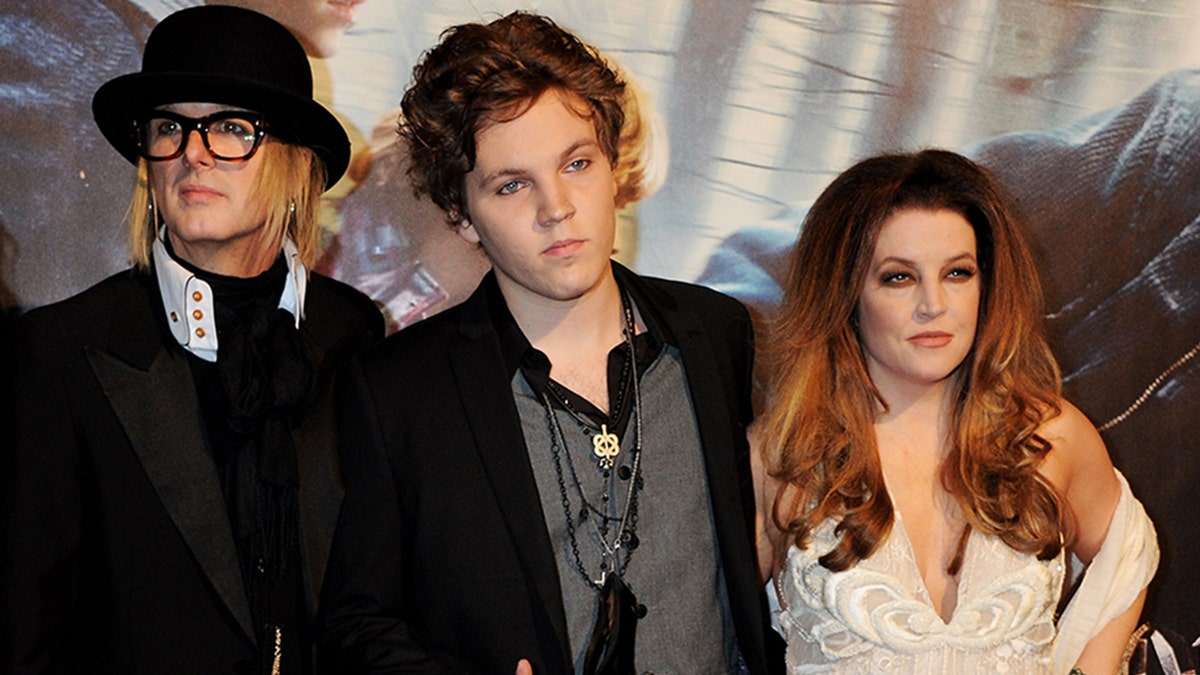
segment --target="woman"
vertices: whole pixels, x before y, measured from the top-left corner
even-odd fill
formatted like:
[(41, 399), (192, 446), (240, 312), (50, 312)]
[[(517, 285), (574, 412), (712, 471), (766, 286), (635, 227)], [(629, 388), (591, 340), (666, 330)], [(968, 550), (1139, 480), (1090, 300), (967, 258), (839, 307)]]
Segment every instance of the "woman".
[[(865, 160), (836, 178), (810, 209), (790, 263), (786, 295), (768, 350), (769, 388), (766, 412), (753, 433), (758, 451), (763, 572), (774, 574), (792, 672), (1114, 673), (1138, 617), (1158, 556), (1153, 528), (1110, 461), (1099, 435), (1079, 410), (1061, 398), (1059, 372), (1039, 326), (1042, 292), (1010, 202), (990, 173), (957, 154), (932, 150)], [(1057, 625), (1054, 612), (1063, 591), (1069, 553), (1091, 566)]]
[(149, 36), (141, 72), (118, 77), (102, 86), (92, 100), (96, 121), (106, 139), (139, 169), (127, 230), (133, 267), (68, 300), (21, 317), (14, 380), (13, 450), (5, 474), (0, 587), (3, 672), (311, 673), (311, 625), (339, 500), (331, 378), (337, 363), (382, 336), (382, 316), (366, 297), (338, 282), (305, 272), (317, 255), (319, 233), (315, 220), (320, 197), (345, 171), (349, 156), (347, 135), (330, 113), (312, 99), (312, 76), (302, 47), (284, 27), (259, 13), (233, 7), (198, 7), (164, 19)]

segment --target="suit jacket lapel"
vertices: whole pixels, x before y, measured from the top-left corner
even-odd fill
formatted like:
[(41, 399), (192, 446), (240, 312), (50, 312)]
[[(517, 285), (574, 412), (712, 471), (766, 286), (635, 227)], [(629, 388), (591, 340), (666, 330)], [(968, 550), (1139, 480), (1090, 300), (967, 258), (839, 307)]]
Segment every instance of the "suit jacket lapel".
[(546, 608), (559, 646), (558, 653), (545, 653), (551, 664), (556, 659), (566, 659), (560, 667), (552, 666), (551, 671), (570, 669), (571, 659), (569, 653), (565, 614), (554, 552), (546, 526), (516, 407), (511, 394), (511, 382), (505, 379), (504, 361), (487, 313), (486, 281), (463, 308), (462, 333), (465, 341), (461, 348), (452, 351), (451, 363), (479, 455), (500, 509), (507, 524), (509, 536), (530, 582), (537, 591), (541, 606)]
[(754, 550), (754, 505), (746, 437), (735, 437), (735, 429), (749, 421), (740, 419), (736, 401), (740, 387), (750, 385), (732, 380), (739, 374), (728, 372), (717, 358), (712, 334), (697, 315), (678, 311), (671, 297), (615, 265), (638, 299), (652, 303), (666, 328), (676, 337), (684, 367), (700, 437), (716, 537), (740, 645), (752, 671), (757, 671), (766, 660), (761, 653), (761, 635), (759, 591), (753, 557), (746, 552)]
[(160, 499), (200, 566), (251, 642), (255, 636), (236, 551), (215, 467), (205, 447), (198, 412), (199, 408), (186, 358), (163, 348), (153, 312), (162, 310), (152, 304), (157, 293), (147, 289), (151, 302), (144, 296), (129, 299), (127, 316), (116, 318), (109, 344), (114, 346), (111, 352), (89, 347), (86, 356)]
[(744, 447), (743, 439), (734, 438), (733, 430), (740, 420), (733, 419), (730, 403), (737, 396), (736, 383), (723, 381), (721, 369), (708, 331), (697, 315), (678, 311), (673, 298), (657, 289), (619, 265), (614, 264), (614, 272), (623, 284), (632, 291), (635, 301), (647, 302), (674, 338), (682, 358), (702, 448), (719, 534), (722, 529), (721, 521), (727, 514), (738, 514), (743, 510), (740, 503), (724, 504), (727, 495), (738, 493), (728, 489), (729, 482), (739, 475), (735, 453), (723, 449)]
[[(343, 493), (337, 456), (336, 416), (333, 387), (326, 387), (310, 412), (305, 417), (301, 426), (292, 432), (297, 462), (302, 555), (307, 566), (304, 580), (310, 614), (315, 613), (330, 552), (330, 546)], [(310, 312), (301, 329), (319, 367), (321, 378), (331, 376), (325, 371), (326, 345), (321, 331), (313, 331), (310, 326), (323, 312)]]
[(679, 337), (679, 347), (686, 374), (710, 480), (716, 477), (737, 476), (736, 466), (733, 461), (734, 453), (725, 451), (717, 452), (714, 448), (737, 448), (732, 430), (737, 421), (730, 418), (729, 398), (736, 394), (727, 390), (717, 372), (717, 359), (708, 336), (694, 316), (684, 316), (664, 313)]

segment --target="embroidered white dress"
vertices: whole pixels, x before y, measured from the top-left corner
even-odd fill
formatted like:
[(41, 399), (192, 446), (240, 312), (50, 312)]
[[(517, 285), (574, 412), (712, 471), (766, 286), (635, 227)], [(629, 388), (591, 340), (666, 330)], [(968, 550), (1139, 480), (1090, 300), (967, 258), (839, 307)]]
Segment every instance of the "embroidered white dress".
[(792, 547), (779, 581), (787, 608), (777, 613), (779, 628), (787, 641), (787, 663), (791, 673), (919, 673), (923, 675), (987, 673), (1035, 674), (1051, 672), (1056, 630), (1052, 619), (1066, 571), (1063, 554), (1047, 562), (1012, 550), (999, 539), (973, 532), (969, 538), (959, 579), (956, 609), (947, 623), (935, 611), (919, 573), (903, 523), (898, 513), (891, 533), (874, 556), (841, 573), (830, 572), (816, 561), (836, 543), (832, 520), (815, 529), (808, 551)]

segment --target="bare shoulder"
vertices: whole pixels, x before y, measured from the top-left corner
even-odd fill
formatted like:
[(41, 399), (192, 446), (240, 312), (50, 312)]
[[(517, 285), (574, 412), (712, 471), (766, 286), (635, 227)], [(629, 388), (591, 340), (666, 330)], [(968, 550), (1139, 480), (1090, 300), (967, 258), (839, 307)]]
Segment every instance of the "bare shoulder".
[(1076, 407), (1065, 399), (1059, 399), (1060, 414), (1043, 421), (1037, 433), (1053, 447), (1040, 468), (1042, 474), (1062, 492), (1070, 490), (1073, 482), (1089, 474), (1108, 474), (1112, 472), (1112, 467), (1106, 447), (1099, 433), (1089, 419)]
[(1119, 499), (1120, 489), (1109, 454), (1101, 436), (1089, 419), (1076, 407), (1064, 399), (1059, 399), (1061, 413), (1045, 421), (1039, 429), (1039, 435), (1053, 446), (1039, 470), (1065, 498), (1076, 525), (1076, 542), (1072, 548), (1083, 560), (1089, 560), (1099, 548), (1107, 531), (1109, 521)]

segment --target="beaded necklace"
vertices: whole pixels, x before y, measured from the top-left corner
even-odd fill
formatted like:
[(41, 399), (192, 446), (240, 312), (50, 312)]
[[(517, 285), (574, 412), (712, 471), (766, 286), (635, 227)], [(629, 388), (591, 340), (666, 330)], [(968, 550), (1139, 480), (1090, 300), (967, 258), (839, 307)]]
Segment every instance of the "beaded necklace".
[[(638, 518), (638, 494), (641, 487), (642, 423), (641, 414), (640, 385), (631, 363), (635, 360), (633, 336), (636, 329), (630, 300), (623, 292), (621, 296), (624, 324), (624, 339), (629, 352), (622, 378), (626, 383), (627, 373), (633, 372), (632, 382), (635, 443), (630, 453), (632, 468), (628, 473), (617, 471), (628, 483), (622, 509), (612, 514), (608, 496), (614, 492), (614, 460), (620, 449), (618, 444), (614, 452), (611, 445), (616, 442), (616, 435), (609, 433), (605, 427), (593, 439), (593, 449), (606, 484), (598, 507), (590, 502), (585, 495), (566, 443), (565, 436), (546, 390), (540, 396), (550, 434), (550, 444), (568, 537), (576, 570), (589, 586), (600, 591), (609, 572), (622, 577), (639, 542), (636, 533)], [(589, 574), (580, 555), (574, 517), (563, 468), (564, 458), (574, 490), (581, 504), (580, 519), (589, 522), (601, 548), (601, 564), (598, 579)], [(563, 406), (586, 431), (588, 426), (569, 405)], [(616, 523), (614, 537), (610, 525)]]

